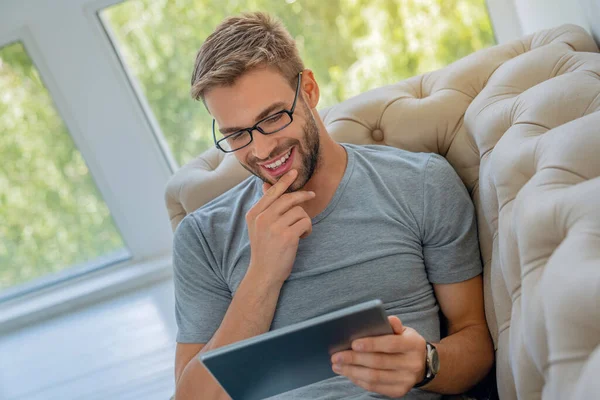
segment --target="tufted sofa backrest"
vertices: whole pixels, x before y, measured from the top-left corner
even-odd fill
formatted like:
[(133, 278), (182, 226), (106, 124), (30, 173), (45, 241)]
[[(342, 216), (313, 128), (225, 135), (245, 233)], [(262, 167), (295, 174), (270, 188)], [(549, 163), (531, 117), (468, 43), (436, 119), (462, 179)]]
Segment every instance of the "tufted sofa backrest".
[[(496, 348), (498, 386), (501, 399), (599, 399), (600, 379), (593, 376), (600, 368), (600, 58), (596, 44), (586, 31), (576, 25), (565, 25), (528, 36), (520, 40), (478, 51), (442, 69), (364, 93), (320, 112), (330, 135), (339, 142), (389, 145), (417, 152), (433, 152), (443, 155), (457, 171), (471, 195), (477, 210), (480, 245), (484, 266), (486, 315)], [(174, 230), (184, 216), (242, 181), (249, 175), (231, 155), (226, 156), (213, 147), (180, 169), (170, 180), (166, 193), (166, 201)]]

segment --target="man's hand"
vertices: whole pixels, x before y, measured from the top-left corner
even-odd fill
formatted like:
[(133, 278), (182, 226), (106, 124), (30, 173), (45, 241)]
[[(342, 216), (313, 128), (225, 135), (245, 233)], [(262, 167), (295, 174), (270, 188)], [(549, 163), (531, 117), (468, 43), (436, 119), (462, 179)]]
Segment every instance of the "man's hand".
[(411, 390), (415, 384), (423, 380), (425, 375), (426, 341), (418, 332), (411, 328), (403, 326), (399, 318), (392, 316), (388, 318), (395, 334), (357, 339), (352, 344), (352, 350), (344, 351), (333, 354), (331, 359), (334, 372), (347, 377), (355, 384), (369, 391), (392, 397), (401, 397)]
[(259, 271), (259, 275), (275, 282), (283, 284), (290, 274), (294, 263), (300, 238), (308, 236), (312, 231), (312, 220), (299, 204), (314, 198), (314, 192), (298, 191), (291, 193), (285, 193), (288, 188), (294, 181), (298, 174), (296, 170), (291, 170), (283, 176), (272, 186), (267, 183), (263, 185), (263, 196), (249, 211), (246, 215), (251, 249), (251, 258), (249, 270)]

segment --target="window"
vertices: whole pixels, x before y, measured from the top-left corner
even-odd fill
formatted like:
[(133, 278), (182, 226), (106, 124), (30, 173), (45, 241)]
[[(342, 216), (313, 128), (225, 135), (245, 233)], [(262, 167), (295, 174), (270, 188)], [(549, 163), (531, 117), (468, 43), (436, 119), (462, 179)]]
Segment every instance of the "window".
[(102, 200), (80, 153), (75, 146), (24, 46), (18, 42), (0, 48), (0, 129), (0, 233), (0, 301), (27, 283), (37, 283), (37, 287), (44, 282), (60, 279), (75, 272), (123, 260), (129, 257), (122, 239), (113, 222), (110, 212)]
[(334, 104), (364, 91), (442, 67), (472, 52), (496, 44), (484, 0), (265, 0), (243, 1), (183, 0), (174, 2), (147, 0), (130, 0), (104, 10), (99, 14), (111, 34), (126, 66), (140, 84), (175, 159), (181, 165), (213, 145), (210, 127), (211, 119), (201, 103), (193, 101), (189, 96), (190, 80), (196, 53), (203, 41), (226, 16), (250, 10), (264, 10), (278, 16), (295, 38), (306, 66), (314, 71), (321, 88), (321, 108)]

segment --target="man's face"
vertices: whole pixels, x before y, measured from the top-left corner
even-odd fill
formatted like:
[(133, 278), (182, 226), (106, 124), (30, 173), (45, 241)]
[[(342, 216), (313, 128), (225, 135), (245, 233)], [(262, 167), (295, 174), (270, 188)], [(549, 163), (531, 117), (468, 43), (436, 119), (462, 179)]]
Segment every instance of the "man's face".
[[(298, 169), (298, 177), (288, 190), (290, 192), (301, 189), (312, 176), (317, 166), (319, 155), (319, 132), (317, 124), (308, 106), (302, 97), (302, 87), (300, 90), (293, 115), (293, 122), (280, 131), (267, 135), (262, 134), (255, 129), (252, 133), (253, 140), (250, 144), (234, 153), (241, 164), (250, 172), (264, 181), (273, 184), (283, 175), (291, 169)], [(242, 129), (251, 127), (260, 120), (284, 110), (291, 110), (294, 100), (295, 92), (288, 82), (279, 72), (269, 69), (256, 69), (245, 74), (229, 87), (218, 87), (210, 90), (205, 96), (206, 105), (216, 121), (215, 131), (217, 140)]]

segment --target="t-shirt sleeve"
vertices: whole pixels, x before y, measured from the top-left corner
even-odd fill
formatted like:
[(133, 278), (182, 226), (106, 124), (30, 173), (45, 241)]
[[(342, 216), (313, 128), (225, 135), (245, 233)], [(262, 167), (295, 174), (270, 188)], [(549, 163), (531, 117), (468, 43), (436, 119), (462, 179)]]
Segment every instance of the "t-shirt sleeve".
[(424, 260), (428, 276), (430, 282), (436, 284), (444, 284), (461, 282), (474, 277), (482, 272), (482, 267), (478, 243), (476, 221), (473, 203), (464, 185), (454, 169), (443, 157), (433, 153), (426, 164), (423, 193), (424, 197), (423, 216), (423, 248)]
[(220, 325), (232, 299), (231, 291), (218, 270), (216, 261), (198, 224), (193, 215), (188, 215), (182, 221), (176, 230), (173, 242), (173, 254), (175, 309), (175, 314), (178, 330), (176, 340), (180, 343), (207, 343)]

